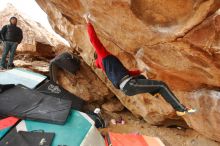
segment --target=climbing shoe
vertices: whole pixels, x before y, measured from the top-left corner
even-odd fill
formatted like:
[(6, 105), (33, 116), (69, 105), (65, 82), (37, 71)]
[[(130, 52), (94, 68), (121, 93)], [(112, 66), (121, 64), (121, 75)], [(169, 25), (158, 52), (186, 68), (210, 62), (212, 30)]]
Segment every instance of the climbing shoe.
[(187, 108), (187, 112), (186, 110), (187, 114), (192, 114), (196, 112), (198, 110), (191, 108)]
[(176, 114), (179, 116), (184, 116), (186, 114), (192, 114), (196, 112), (196, 109), (190, 108), (186, 108), (186, 110), (184, 111), (176, 111)]

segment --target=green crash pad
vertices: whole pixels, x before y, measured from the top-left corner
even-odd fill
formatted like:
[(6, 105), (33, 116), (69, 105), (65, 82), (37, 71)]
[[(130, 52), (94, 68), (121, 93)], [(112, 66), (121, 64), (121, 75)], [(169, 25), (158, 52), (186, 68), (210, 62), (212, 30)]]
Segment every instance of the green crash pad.
[(73, 110), (72, 110), (65, 124), (66, 125), (59, 125), (44, 123), (27, 120), (23, 120), (16, 128), (19, 130), (36, 131), (40, 130), (41, 131), (55, 133), (55, 136), (53, 141), (52, 146), (64, 145), (71, 146), (80, 146), (80, 145), (89, 131), (92, 126), (92, 125), (80, 112)]

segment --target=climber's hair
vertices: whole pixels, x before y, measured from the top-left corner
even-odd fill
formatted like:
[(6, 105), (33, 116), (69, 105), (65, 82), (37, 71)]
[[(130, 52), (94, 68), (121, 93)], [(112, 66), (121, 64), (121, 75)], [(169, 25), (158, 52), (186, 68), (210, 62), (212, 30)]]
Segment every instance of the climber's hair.
[(94, 54), (94, 59), (97, 59), (98, 57), (96, 51)]

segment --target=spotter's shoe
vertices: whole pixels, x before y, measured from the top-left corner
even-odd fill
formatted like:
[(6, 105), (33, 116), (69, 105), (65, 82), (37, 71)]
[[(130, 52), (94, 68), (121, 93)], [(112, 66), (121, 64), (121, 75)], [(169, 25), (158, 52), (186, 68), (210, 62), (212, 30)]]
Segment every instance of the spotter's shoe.
[(4, 71), (7, 70), (5, 67), (0, 66), (0, 71)]
[(9, 66), (8, 64), (7, 69), (11, 69), (15, 68), (15, 65), (13, 64), (10, 65)]

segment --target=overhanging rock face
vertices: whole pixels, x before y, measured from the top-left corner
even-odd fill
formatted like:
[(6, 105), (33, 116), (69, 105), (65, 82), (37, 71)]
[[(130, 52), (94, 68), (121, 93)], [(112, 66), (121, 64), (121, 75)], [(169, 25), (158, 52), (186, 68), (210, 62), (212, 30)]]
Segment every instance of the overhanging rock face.
[(133, 113), (142, 117), (148, 122), (155, 124), (162, 123), (167, 119), (176, 118), (171, 107), (161, 98), (157, 99), (147, 94), (138, 95), (134, 97), (127, 97), (113, 87), (105, 77), (101, 71), (92, 68), (93, 56), (94, 51), (89, 41), (86, 30), (86, 26), (82, 16), (86, 12), (90, 11), (95, 21), (93, 23), (97, 32), (103, 43), (110, 52), (118, 57), (124, 63), (127, 68), (137, 68), (149, 67), (151, 71), (148, 76), (153, 79), (162, 80), (166, 82), (185, 105), (194, 107), (198, 109), (198, 113), (183, 117), (188, 125), (200, 133), (214, 140), (220, 141), (220, 91), (219, 93), (220, 82), (219, 49), (220, 51), (219, 22), (219, 15), (220, 2), (217, 0), (188, 0), (184, 1), (168, 0), (77, 0), (73, 1), (69, 0), (46, 0), (37, 0), (38, 3), (49, 16), (50, 22), (54, 29), (67, 40), (68, 40), (72, 47), (77, 46), (77, 50), (85, 61), (97, 74), (127, 108)]

